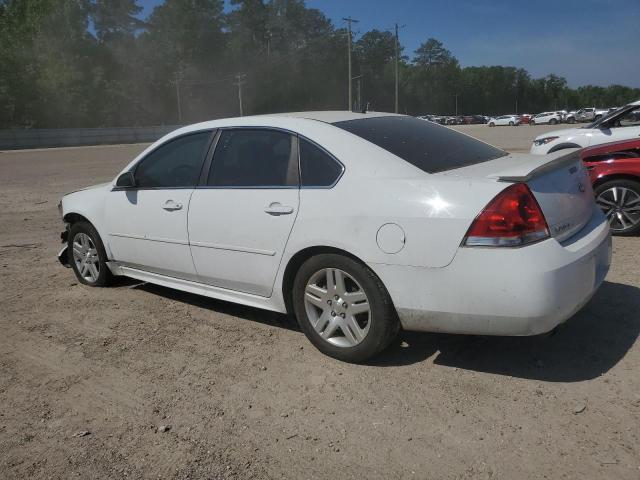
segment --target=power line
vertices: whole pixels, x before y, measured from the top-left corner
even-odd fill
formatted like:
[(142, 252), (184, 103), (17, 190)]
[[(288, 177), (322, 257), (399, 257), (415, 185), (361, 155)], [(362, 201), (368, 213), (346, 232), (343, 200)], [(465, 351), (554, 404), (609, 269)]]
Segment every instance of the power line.
[(352, 39), (352, 23), (358, 23), (359, 21), (350, 17), (347, 17), (342, 19), (348, 23), (348, 77), (349, 81), (348, 86), (348, 98), (349, 104), (348, 111), (351, 111), (353, 107), (352, 98), (352, 64), (351, 60), (352, 46), (351, 47)]

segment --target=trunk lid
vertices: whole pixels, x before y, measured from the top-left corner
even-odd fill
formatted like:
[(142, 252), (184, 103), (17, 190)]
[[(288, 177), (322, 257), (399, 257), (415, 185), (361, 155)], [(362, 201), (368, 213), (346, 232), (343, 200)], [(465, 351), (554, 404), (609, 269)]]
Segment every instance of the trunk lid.
[(541, 155), (514, 154), (445, 173), (467, 177), (483, 177), (502, 182), (514, 183), (522, 182), (527, 184), (538, 202), (545, 216), (551, 235), (559, 241), (564, 241), (582, 229), (588, 222), (593, 214), (595, 201), (589, 176), (577, 150), (564, 150), (553, 154)]

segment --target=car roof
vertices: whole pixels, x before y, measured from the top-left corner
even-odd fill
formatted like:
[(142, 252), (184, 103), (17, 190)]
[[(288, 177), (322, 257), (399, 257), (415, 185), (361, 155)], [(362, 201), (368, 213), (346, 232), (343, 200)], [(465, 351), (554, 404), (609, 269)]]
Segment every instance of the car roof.
[(291, 120), (310, 120), (330, 124), (343, 121), (390, 116), (405, 116), (405, 115), (383, 112), (372, 112), (362, 113), (346, 111), (310, 111), (308, 112), (296, 112), (265, 114), (239, 117), (223, 118), (201, 122), (184, 126), (173, 132), (170, 136), (187, 133), (201, 129), (239, 126), (270, 126), (277, 127), (292, 126)]
[(271, 116), (295, 118), (301, 118), (320, 121), (327, 123), (333, 123), (341, 121), (380, 117), (385, 116), (404, 116), (399, 114), (384, 112), (379, 112), (371, 111), (364, 113), (348, 111), (305, 111), (301, 112), (293, 112), (262, 115), (257, 117)]
[[(359, 113), (344, 111), (321, 111), (317, 112), (296, 112), (217, 119), (185, 126), (171, 132), (159, 139), (142, 152), (125, 168), (124, 172), (159, 145), (179, 136), (203, 130), (222, 128), (266, 128), (279, 129), (295, 132), (320, 145), (342, 162), (348, 161), (350, 166), (368, 174), (374, 173), (381, 176), (391, 176), (401, 174), (414, 175), (418, 172), (424, 173), (409, 163), (368, 141), (332, 124), (341, 121), (392, 116), (406, 118), (408, 116), (382, 112)], [(352, 155), (355, 150), (362, 152), (360, 155)]]

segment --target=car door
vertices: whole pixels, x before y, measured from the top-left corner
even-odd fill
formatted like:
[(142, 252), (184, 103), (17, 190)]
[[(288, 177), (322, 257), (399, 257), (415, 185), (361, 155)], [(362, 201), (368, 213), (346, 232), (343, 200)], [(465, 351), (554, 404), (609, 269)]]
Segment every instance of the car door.
[(181, 136), (164, 143), (145, 156), (134, 168), (135, 187), (115, 188), (107, 196), (105, 209), (109, 243), (114, 259), (124, 265), (160, 274), (191, 280), (197, 279), (188, 242), (187, 215), (191, 196), (198, 182), (207, 153), (213, 138), (213, 131), (207, 130)]
[(267, 297), (271, 295), (274, 282), (284, 250), (298, 211), (299, 197), (298, 153), (296, 136), (280, 130), (260, 128), (222, 129), (215, 142), (215, 151), (210, 163), (204, 184), (196, 189), (191, 200), (188, 219), (190, 246), (198, 277), (201, 282), (223, 288)]

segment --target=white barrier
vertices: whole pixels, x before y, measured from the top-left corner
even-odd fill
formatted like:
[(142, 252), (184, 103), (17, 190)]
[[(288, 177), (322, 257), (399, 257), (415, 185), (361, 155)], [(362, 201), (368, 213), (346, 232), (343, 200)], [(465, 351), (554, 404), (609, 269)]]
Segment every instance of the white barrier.
[(92, 128), (46, 129), (22, 129), (0, 130), (0, 150), (60, 147), (114, 144), (147, 143), (155, 141), (164, 135), (180, 127), (176, 126), (152, 126), (148, 127), (126, 127)]

